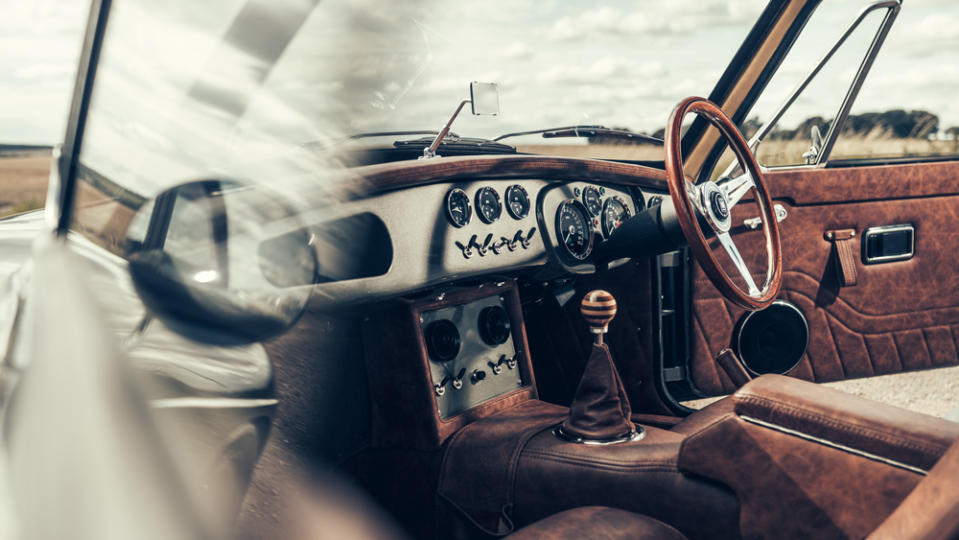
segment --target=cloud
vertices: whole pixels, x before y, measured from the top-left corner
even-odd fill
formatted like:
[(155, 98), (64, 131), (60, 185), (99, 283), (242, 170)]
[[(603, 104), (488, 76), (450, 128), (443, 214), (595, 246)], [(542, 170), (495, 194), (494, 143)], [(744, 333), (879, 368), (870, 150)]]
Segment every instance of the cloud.
[(607, 6), (586, 10), (574, 15), (568, 15), (556, 20), (546, 32), (545, 37), (552, 41), (570, 41), (639, 35), (674, 35), (694, 32), (701, 29), (724, 26), (754, 20), (759, 11), (759, 3), (706, 0), (690, 2), (667, 1), (640, 4), (630, 12)]

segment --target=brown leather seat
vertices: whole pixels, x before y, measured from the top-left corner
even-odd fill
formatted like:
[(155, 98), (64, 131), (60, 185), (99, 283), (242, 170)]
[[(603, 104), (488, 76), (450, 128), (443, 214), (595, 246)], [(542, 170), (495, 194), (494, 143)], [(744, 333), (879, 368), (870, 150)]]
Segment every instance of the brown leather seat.
[(623, 510), (598, 506), (576, 508), (558, 513), (525, 527), (506, 537), (510, 540), (552, 540), (613, 539), (685, 540), (685, 536), (669, 525), (648, 517)]

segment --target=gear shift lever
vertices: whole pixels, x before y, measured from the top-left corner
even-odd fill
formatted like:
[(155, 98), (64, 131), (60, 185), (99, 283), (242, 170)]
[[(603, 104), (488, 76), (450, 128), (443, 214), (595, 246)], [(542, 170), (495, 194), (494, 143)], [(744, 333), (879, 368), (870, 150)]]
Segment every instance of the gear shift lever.
[(615, 298), (608, 292), (601, 290), (595, 290), (586, 294), (581, 303), (581, 314), (590, 326), (590, 330), (595, 336), (594, 344), (599, 345), (603, 345), (604, 337), (608, 330), (608, 325), (615, 316), (617, 311), (617, 304)]
[(604, 340), (610, 322), (616, 314), (616, 302), (612, 295), (603, 290), (595, 290), (586, 294), (581, 303), (581, 312), (595, 337), (591, 354), (571, 405), (569, 417), (553, 432), (559, 437), (569, 441), (588, 444), (607, 444), (637, 440), (643, 435), (642, 428), (638, 428), (630, 421), (631, 409), (620, 377)]

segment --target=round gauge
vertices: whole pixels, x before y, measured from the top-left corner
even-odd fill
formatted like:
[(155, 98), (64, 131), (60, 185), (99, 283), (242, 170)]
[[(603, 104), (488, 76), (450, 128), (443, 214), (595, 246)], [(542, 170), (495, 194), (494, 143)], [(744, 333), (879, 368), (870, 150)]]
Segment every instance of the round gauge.
[(601, 212), (602, 208), (601, 194), (597, 188), (591, 186), (585, 188), (582, 193), (582, 201), (591, 216), (599, 216)]
[(475, 200), (478, 215), (483, 222), (490, 224), (499, 219), (502, 211), (502, 206), (500, 198), (496, 190), (491, 187), (483, 187), (476, 193)]
[(446, 200), (446, 210), (447, 216), (452, 225), (458, 228), (464, 227), (470, 222), (472, 215), (472, 210), (469, 197), (462, 189), (454, 188), (447, 193)]
[(508, 212), (514, 219), (519, 220), (523, 219), (529, 214), (530, 208), (530, 201), (526, 190), (520, 185), (513, 185), (508, 187), (505, 194), (506, 200), (506, 207)]
[(608, 238), (612, 233), (616, 229), (626, 220), (630, 217), (629, 207), (620, 197), (614, 197), (607, 199), (603, 206), (602, 217), (602, 228), (604, 236)]
[(556, 217), (556, 228), (558, 241), (573, 258), (580, 260), (584, 260), (591, 254), (593, 239), (588, 212), (584, 205), (574, 200), (567, 200), (560, 204)]

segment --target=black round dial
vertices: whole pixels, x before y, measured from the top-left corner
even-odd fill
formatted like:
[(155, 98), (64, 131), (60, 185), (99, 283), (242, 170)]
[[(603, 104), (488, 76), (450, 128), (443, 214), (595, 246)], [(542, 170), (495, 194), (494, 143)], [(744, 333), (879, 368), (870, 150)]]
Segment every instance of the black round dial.
[(508, 212), (514, 219), (519, 220), (524, 218), (529, 214), (530, 208), (530, 201), (526, 191), (521, 185), (512, 185), (506, 189), (506, 207)]
[(472, 210), (469, 197), (462, 189), (454, 188), (447, 193), (446, 200), (446, 208), (447, 216), (452, 225), (458, 228), (464, 227), (470, 222), (472, 215)]
[(456, 325), (452, 321), (445, 319), (432, 322), (426, 329), (425, 336), (429, 356), (433, 359), (440, 362), (446, 362), (454, 359), (460, 351), (461, 341), (460, 335)]
[(507, 313), (501, 306), (490, 306), (483, 309), (480, 313), (478, 322), (481, 337), (487, 344), (495, 346), (506, 342), (510, 336), (510, 321)]
[(502, 206), (500, 198), (496, 190), (491, 187), (483, 187), (476, 193), (475, 200), (478, 215), (483, 222), (490, 224), (499, 219), (502, 211)]
[(593, 240), (592, 232), (587, 210), (583, 204), (573, 200), (568, 200), (561, 203), (557, 211), (556, 222), (557, 239), (560, 245), (564, 247), (569, 255), (579, 260), (584, 260), (591, 254)]
[(617, 228), (626, 220), (630, 217), (629, 207), (623, 200), (618, 197), (613, 197), (606, 200), (603, 206), (602, 219), (602, 228), (604, 236), (608, 238), (616, 228)]
[(591, 216), (599, 216), (602, 209), (601, 195), (598, 189), (592, 186), (584, 188), (582, 195), (583, 203)]

